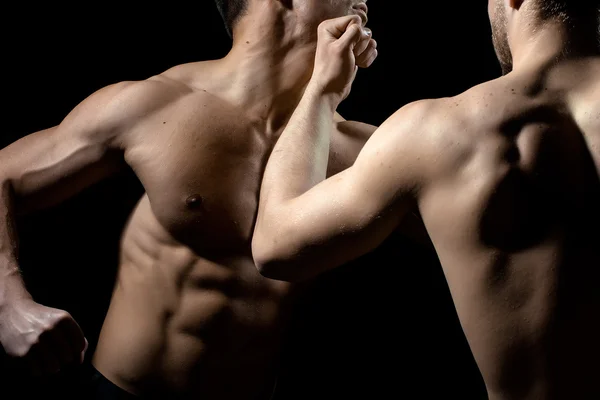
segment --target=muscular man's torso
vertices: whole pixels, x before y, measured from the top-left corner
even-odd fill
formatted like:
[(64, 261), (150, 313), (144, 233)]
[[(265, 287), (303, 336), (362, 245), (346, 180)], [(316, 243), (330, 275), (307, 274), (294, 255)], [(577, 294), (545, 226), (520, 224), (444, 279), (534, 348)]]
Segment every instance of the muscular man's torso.
[(536, 74), (513, 74), (479, 86), (455, 98), (441, 100), (445, 113), (439, 113), (440, 123), (431, 125), (426, 135), (437, 144), (444, 163), (430, 185), (423, 189), (420, 204), (422, 215), (442, 263), (463, 328), (492, 398), (503, 399), (585, 399), (600, 398), (597, 380), (600, 375), (600, 211), (600, 60), (590, 59), (560, 64)]
[(259, 274), (252, 260), (250, 242), (257, 210), (261, 179), (269, 154), (281, 130), (271, 131), (263, 120), (249, 118), (244, 109), (227, 100), (227, 93), (220, 93), (222, 84), (207, 73), (207, 78), (184, 84), (167, 75), (152, 79), (172, 93), (171, 99), (142, 119), (127, 135), (125, 158), (141, 181), (146, 191), (130, 218), (122, 239), (120, 267), (110, 307), (106, 317), (93, 361), (96, 368), (116, 384), (133, 393), (164, 398), (174, 393), (185, 398), (222, 399), (268, 399), (274, 389), (276, 360), (287, 311), (293, 296), (290, 284), (266, 279)]

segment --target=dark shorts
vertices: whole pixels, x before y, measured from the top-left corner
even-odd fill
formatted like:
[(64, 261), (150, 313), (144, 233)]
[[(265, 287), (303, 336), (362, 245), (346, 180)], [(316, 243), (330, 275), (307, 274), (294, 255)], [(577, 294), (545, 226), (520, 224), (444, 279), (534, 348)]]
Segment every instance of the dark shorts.
[(90, 369), (87, 382), (83, 385), (85, 386), (84, 390), (87, 400), (129, 400), (140, 399), (140, 398), (126, 391), (115, 385), (94, 368), (90, 365), (89, 369)]

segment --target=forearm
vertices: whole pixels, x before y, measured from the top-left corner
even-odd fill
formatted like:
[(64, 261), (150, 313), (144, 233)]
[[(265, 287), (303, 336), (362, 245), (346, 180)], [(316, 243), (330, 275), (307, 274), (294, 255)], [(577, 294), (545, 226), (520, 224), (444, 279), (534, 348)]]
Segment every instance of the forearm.
[(329, 155), (330, 139), (335, 111), (335, 103), (331, 98), (323, 95), (316, 89), (309, 85), (303, 97), (278, 141), (268, 162), (263, 180), (261, 202), (268, 202), (272, 205), (299, 196), (326, 178)]
[(31, 297), (26, 289), (20, 274), (17, 259), (18, 244), (17, 235), (14, 223), (13, 200), (13, 195), (11, 186), (8, 180), (0, 180), (0, 307), (12, 298), (18, 298)]

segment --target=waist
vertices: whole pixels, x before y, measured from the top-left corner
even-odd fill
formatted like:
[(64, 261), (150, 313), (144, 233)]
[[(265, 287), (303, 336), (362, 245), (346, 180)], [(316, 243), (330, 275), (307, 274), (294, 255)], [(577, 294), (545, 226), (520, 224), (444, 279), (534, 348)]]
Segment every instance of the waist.
[(244, 400), (248, 398), (268, 399), (277, 378), (277, 370), (280, 339), (263, 342), (249, 349), (233, 351), (221, 343), (208, 343), (200, 339), (182, 334), (175, 334), (164, 340), (162, 344), (147, 341), (137, 343), (129, 347), (110, 335), (102, 335), (92, 363), (98, 371), (116, 386), (127, 392), (143, 398), (204, 398), (219, 399), (223, 398)]
[[(209, 275), (203, 285), (201, 277), (196, 277), (193, 282), (178, 282), (145, 276), (143, 280), (121, 277), (115, 289), (109, 309), (103, 325), (94, 359), (95, 366), (112, 381), (131, 393), (150, 393), (164, 390), (177, 393), (217, 393), (215, 398), (231, 389), (226, 387), (236, 381), (237, 390), (245, 386), (247, 391), (259, 390), (254, 387), (271, 375), (271, 368), (278, 352), (289, 302), (284, 292), (272, 290), (265, 282), (243, 283), (243, 290), (234, 290)], [(248, 375), (254, 375), (254, 382), (248, 380)]]

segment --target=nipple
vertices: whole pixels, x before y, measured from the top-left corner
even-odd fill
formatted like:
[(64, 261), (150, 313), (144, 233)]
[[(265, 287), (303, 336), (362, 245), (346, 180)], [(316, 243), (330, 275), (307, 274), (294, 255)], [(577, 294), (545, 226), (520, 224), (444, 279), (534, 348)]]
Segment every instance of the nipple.
[(186, 200), (186, 204), (188, 208), (192, 209), (196, 209), (201, 208), (204, 202), (203, 197), (197, 194), (196, 194), (189, 196)]

